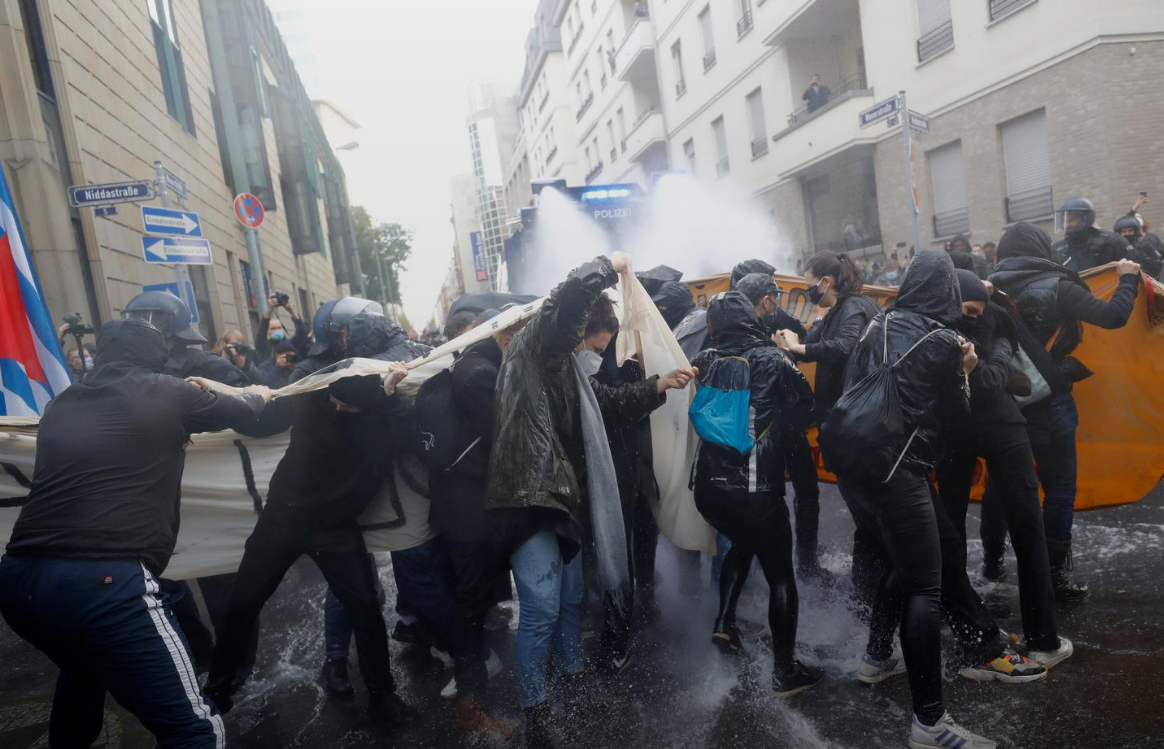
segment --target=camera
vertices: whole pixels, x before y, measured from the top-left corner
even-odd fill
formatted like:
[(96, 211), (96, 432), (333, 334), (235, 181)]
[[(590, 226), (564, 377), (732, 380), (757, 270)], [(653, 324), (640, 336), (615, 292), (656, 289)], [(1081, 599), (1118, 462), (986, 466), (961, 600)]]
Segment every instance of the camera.
[(96, 333), (92, 326), (83, 323), (80, 313), (70, 313), (63, 316), (62, 320), (69, 326), (64, 330), (64, 335), (70, 335), (78, 338), (85, 335), (92, 335)]
[(289, 303), (290, 299), (289, 295), (284, 292), (276, 291), (271, 294), (276, 298), (277, 306), (284, 307)]

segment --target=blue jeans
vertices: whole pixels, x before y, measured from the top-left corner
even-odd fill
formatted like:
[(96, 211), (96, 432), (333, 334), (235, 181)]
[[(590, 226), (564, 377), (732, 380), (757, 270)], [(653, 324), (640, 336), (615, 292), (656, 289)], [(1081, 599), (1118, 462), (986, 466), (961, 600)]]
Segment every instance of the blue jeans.
[(89, 560), (5, 555), (0, 563), (0, 611), (13, 630), (52, 660), (60, 668), (50, 721), (49, 740), (50, 746), (88, 746), (95, 742), (103, 726), (105, 697), (107, 691), (155, 736), (157, 746), (167, 749), (221, 749), (224, 745), (223, 723), (214, 706), (202, 695), (184, 637), (170, 609), (168, 596), (161, 590), (160, 582), (136, 560)]
[(581, 552), (568, 563), (563, 563), (557, 535), (549, 531), (541, 531), (517, 548), (510, 560), (520, 604), (519, 623), (515, 649), (520, 685), (520, 703), (522, 707), (531, 707), (547, 701), (547, 658), (552, 647), (554, 657), (561, 673), (576, 672), (584, 666), (581, 639), (581, 610), (584, 593), (584, 584)]
[(1025, 409), (1032, 451), (1038, 468), (1039, 477), (1045, 496), (1043, 515), (1046, 538), (1050, 541), (1070, 543), (1076, 494), (1077, 462), (1076, 431), (1080, 420), (1072, 393), (1064, 393)]
[[(325, 594), (324, 611), (324, 635), (326, 660), (347, 660), (354, 629), (354, 625), (350, 614), (329, 586)], [(369, 553), (369, 563), (373, 571), (373, 579), (377, 599), (382, 607), (385, 600), (385, 594), (378, 574), (374, 558)]]

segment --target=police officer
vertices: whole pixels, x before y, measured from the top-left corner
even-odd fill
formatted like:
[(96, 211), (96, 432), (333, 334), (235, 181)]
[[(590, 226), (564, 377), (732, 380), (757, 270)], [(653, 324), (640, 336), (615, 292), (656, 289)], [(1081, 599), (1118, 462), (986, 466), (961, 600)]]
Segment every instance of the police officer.
[(1122, 237), (1134, 248), (1136, 254), (1133, 258), (1141, 265), (1144, 271), (1154, 278), (1158, 277), (1164, 266), (1164, 256), (1156, 245), (1159, 240), (1152, 235), (1144, 234), (1140, 218), (1133, 214), (1127, 214), (1115, 222), (1114, 231)]
[(208, 342), (191, 323), (191, 314), (184, 301), (171, 293), (163, 291), (147, 291), (136, 296), (125, 306), (124, 317), (146, 320), (160, 330), (164, 337), (168, 353), (164, 371), (170, 375), (182, 379), (192, 376), (200, 377), (237, 387), (245, 387), (251, 384), (246, 374), (228, 361), (213, 353), (189, 347), (193, 344), (200, 344)]
[(1064, 201), (1055, 213), (1055, 232), (1066, 235), (1065, 239), (1053, 245), (1054, 259), (1073, 271), (1080, 272), (1126, 258), (1134, 258), (1133, 249), (1123, 237), (1112, 232), (1105, 231), (1095, 226), (1096, 212), (1092, 201), (1082, 197), (1072, 197)]

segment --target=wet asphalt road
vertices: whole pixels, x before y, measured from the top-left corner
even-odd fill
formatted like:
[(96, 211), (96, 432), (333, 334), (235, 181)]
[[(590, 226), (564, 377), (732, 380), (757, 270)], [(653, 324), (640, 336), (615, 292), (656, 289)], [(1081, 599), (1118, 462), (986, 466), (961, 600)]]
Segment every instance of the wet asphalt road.
[[(825, 667), (828, 679), (817, 689), (789, 701), (776, 700), (769, 689), (771, 666), (764, 642), (754, 641), (743, 658), (724, 659), (709, 642), (715, 595), (708, 586), (696, 603), (679, 595), (674, 553), (661, 541), (658, 562), (662, 619), (638, 633), (634, 666), (619, 678), (593, 673), (572, 684), (557, 684), (554, 702), (563, 713), (572, 745), (592, 747), (760, 747), (767, 749), (905, 747), (910, 714), (907, 684), (902, 679), (864, 688), (852, 676), (867, 634), (846, 605), (846, 587), (830, 591), (802, 583), (799, 658)], [(1066, 749), (1164, 748), (1164, 488), (1158, 487), (1151, 497), (1135, 505), (1078, 515), (1076, 526), (1076, 575), (1091, 586), (1092, 596), (1083, 603), (1060, 608), (1060, 631), (1076, 642), (1076, 656), (1054, 670), (1046, 681), (1032, 685), (977, 684), (948, 674), (945, 687), (946, 702), (955, 718), (1007, 747)], [(310, 562), (300, 562), (265, 609), (257, 672), (225, 719), (230, 747), (521, 747), (523, 740), (469, 739), (452, 731), (453, 704), (437, 696), (452, 674), (420, 649), (393, 643), (392, 653), (401, 691), (424, 715), (420, 726), (398, 731), (366, 721), (361, 709), (363, 695), (352, 659), (357, 698), (343, 703), (326, 699), (317, 680), (322, 654), (322, 579)], [(47, 747), (47, 716), (56, 672), (51, 663), (0, 623), (0, 748)], [(822, 541), (827, 547), (824, 565), (846, 579), (851, 522), (833, 487), (822, 487)], [(518, 716), (512, 630), (503, 628), (488, 635), (507, 667), (492, 683), (490, 702), (499, 712)], [(152, 736), (109, 698), (106, 729), (98, 746), (131, 749), (152, 747)], [(979, 588), (1003, 629), (1019, 631), (1014, 560), (1008, 559), (1011, 583)], [(767, 589), (757, 573), (741, 605), (741, 615), (763, 620)], [(970, 542), (971, 579), (980, 584), (981, 545)], [(971, 510), (969, 537), (977, 536), (977, 510)], [(391, 569), (379, 570), (392, 598)], [(386, 611), (390, 628), (397, 617), (390, 607)]]

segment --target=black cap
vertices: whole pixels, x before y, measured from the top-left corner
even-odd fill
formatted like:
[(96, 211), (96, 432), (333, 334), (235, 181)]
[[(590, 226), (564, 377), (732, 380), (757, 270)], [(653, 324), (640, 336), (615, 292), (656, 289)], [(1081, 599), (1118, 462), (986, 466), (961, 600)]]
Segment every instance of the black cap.
[(771, 276), (760, 273), (749, 273), (741, 278), (735, 286), (735, 290), (743, 294), (755, 306), (765, 297), (782, 292)]

